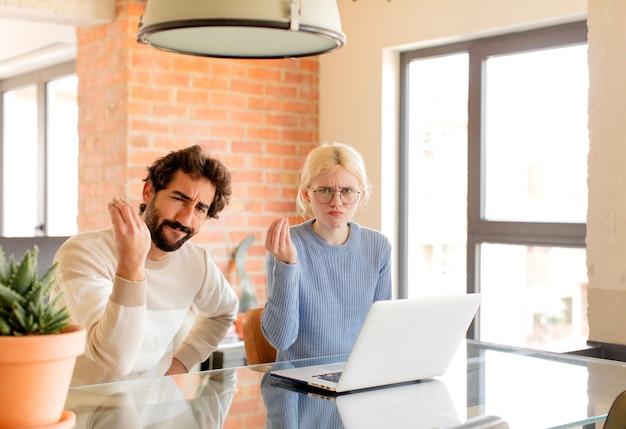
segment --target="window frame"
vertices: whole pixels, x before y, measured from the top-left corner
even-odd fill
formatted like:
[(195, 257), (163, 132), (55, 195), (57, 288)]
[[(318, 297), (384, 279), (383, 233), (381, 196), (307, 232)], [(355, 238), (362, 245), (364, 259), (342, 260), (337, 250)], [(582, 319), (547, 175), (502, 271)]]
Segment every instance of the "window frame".
[[(1, 168), (4, 160), (4, 112), (3, 93), (31, 85), (35, 85), (37, 90), (37, 109), (38, 113), (37, 122), (38, 171), (37, 184), (37, 219), (34, 236), (48, 236), (47, 220), (48, 194), (48, 158), (47, 153), (48, 125), (48, 109), (47, 84), (51, 81), (76, 74), (76, 61), (69, 61), (13, 77), (0, 80), (0, 128), (0, 189), (3, 189), (5, 178)], [(0, 197), (0, 238), (5, 236), (3, 224), (4, 202)]]
[[(398, 293), (398, 298), (406, 298), (408, 294), (408, 228), (409, 222), (408, 203), (409, 199), (408, 184), (408, 138), (409, 114), (408, 110), (409, 64), (413, 60), (442, 56), (465, 52), (469, 55), (468, 130), (467, 258), (467, 293), (480, 292), (479, 254), (478, 250), (481, 243), (536, 245), (585, 248), (586, 223), (517, 222), (485, 220), (483, 216), (485, 189), (483, 181), (485, 168), (484, 161), (483, 124), (483, 84), (486, 78), (483, 66), (487, 58), (496, 55), (520, 53), (545, 49), (563, 47), (587, 43), (587, 29), (586, 20), (555, 26), (409, 51), (400, 54), (400, 103), (399, 188)], [(479, 338), (479, 315), (468, 331), (468, 338)]]

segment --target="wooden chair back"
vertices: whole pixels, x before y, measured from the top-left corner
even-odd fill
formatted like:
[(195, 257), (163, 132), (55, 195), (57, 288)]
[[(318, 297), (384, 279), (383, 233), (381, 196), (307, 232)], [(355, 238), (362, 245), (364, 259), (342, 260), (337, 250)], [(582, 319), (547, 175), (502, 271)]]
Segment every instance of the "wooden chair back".
[(243, 325), (243, 330), (244, 344), (248, 365), (254, 365), (274, 362), (276, 358), (276, 350), (266, 339), (261, 329), (261, 319), (263, 307), (248, 309), (244, 314)]

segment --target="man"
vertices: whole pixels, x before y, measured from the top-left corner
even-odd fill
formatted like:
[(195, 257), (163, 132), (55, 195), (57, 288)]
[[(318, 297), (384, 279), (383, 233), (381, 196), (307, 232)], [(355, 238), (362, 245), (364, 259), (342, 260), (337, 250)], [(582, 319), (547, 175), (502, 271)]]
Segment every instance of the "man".
[[(141, 377), (154, 377), (187, 372), (195, 365), (205, 360), (217, 347), (236, 317), (239, 302), (233, 290), (204, 248), (187, 241), (198, 232), (207, 219), (216, 218), (228, 203), (231, 193), (231, 174), (220, 161), (205, 154), (198, 145), (167, 154), (149, 166), (142, 193), (143, 202), (138, 213), (122, 198), (114, 198), (108, 205), (112, 228), (79, 234), (66, 241), (54, 257), (59, 263), (57, 292), (63, 292), (61, 304), (67, 305), (73, 322), (87, 328), (86, 352), (77, 359), (72, 385), (92, 384)], [(195, 321), (178, 349), (174, 350), (174, 338), (181, 329), (190, 310), (196, 313)]]

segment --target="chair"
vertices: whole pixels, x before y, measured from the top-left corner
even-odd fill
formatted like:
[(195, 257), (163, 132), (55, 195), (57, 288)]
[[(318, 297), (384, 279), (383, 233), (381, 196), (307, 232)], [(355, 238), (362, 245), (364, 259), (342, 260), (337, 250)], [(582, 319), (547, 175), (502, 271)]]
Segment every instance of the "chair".
[(603, 428), (606, 429), (626, 429), (626, 390), (618, 395), (612, 404), (609, 411), (605, 422)]
[(248, 365), (254, 365), (274, 362), (276, 358), (276, 350), (268, 341), (263, 334), (261, 327), (261, 319), (263, 307), (248, 309), (244, 314), (243, 323), (243, 330), (244, 346)]

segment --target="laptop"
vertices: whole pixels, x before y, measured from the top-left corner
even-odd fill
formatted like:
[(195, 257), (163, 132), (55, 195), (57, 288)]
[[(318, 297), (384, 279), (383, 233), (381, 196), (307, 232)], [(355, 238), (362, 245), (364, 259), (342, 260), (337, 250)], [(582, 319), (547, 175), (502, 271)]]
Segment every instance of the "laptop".
[(341, 393), (427, 379), (442, 375), (446, 372), (477, 311), (483, 295), (476, 293), (460, 295), (434, 296), (421, 298), (380, 301), (373, 303), (346, 362), (271, 370), (271, 376), (294, 383), (298, 383), (330, 392)]

